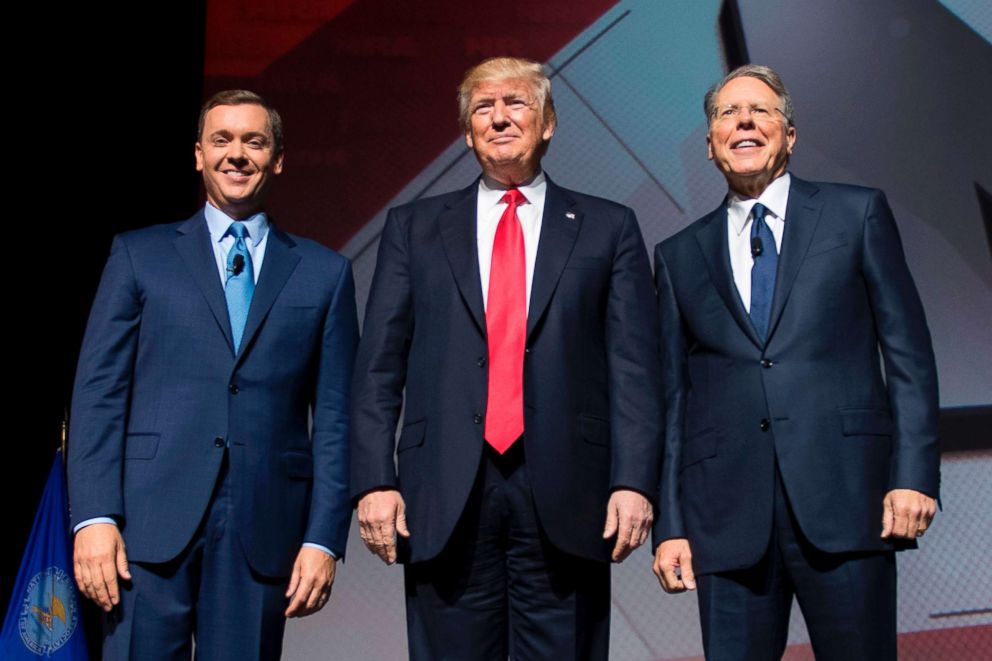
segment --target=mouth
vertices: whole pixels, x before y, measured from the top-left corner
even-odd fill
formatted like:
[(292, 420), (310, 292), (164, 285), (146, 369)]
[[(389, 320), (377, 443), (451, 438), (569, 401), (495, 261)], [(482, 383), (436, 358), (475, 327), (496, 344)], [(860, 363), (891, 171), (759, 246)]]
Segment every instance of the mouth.
[(222, 174), (235, 181), (244, 181), (250, 178), (252, 172), (248, 171), (233, 169), (226, 169), (222, 170)]
[(733, 150), (759, 148), (764, 146), (764, 143), (754, 139), (749, 138), (736, 141), (731, 143), (730, 148)]

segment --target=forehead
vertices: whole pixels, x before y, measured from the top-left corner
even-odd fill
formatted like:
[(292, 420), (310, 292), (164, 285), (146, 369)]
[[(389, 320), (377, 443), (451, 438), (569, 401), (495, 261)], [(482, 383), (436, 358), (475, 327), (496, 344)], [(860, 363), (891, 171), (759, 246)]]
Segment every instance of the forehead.
[(470, 99), (493, 98), (524, 97), (534, 97), (534, 90), (530, 82), (522, 79), (508, 79), (506, 80), (488, 80), (482, 81), (473, 87)]
[(759, 102), (774, 104), (778, 103), (779, 98), (775, 91), (765, 83), (757, 78), (745, 76), (733, 79), (726, 84), (716, 95), (715, 104), (719, 106), (730, 104), (750, 103)]
[(208, 135), (218, 131), (225, 131), (237, 134), (244, 133), (262, 133), (271, 136), (268, 113), (262, 106), (255, 104), (241, 104), (237, 105), (220, 105), (210, 109), (207, 113), (204, 120), (204, 134)]

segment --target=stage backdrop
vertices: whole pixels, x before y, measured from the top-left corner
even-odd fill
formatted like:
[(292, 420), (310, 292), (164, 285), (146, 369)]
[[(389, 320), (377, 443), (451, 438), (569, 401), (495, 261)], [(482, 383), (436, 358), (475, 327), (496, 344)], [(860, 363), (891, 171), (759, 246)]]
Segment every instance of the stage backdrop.
[[(455, 88), (465, 69), (487, 56), (513, 53), (548, 63), (560, 124), (544, 165), (561, 185), (618, 200), (635, 208), (649, 248), (718, 205), (726, 190), (722, 178), (706, 157), (702, 93), (731, 67), (748, 61), (771, 65), (782, 73), (797, 108), (798, 143), (790, 169), (802, 177), (881, 187), (894, 208), (935, 341), (944, 411), (943, 510), (919, 552), (900, 556), (899, 628), (902, 659), (975, 659), (992, 657), (992, 521), (992, 431), (992, 145), (987, 114), (992, 107), (992, 9), (981, 1), (799, 0), (663, 2), (655, 0), (506, 0), (498, 8), (449, 0), (213, 0), (208, 6), (204, 94), (231, 87), (250, 87), (270, 99), (285, 116), (287, 166), (270, 205), (279, 224), (341, 250), (354, 260), (360, 312), (364, 306), (383, 220), (389, 206), (466, 186), (479, 171), (458, 130)], [(289, 623), (285, 645), (286, 659), (389, 660), (405, 658), (405, 636), (401, 568), (388, 568), (365, 552), (354, 529), (347, 563), (340, 569), (331, 604), (317, 616)], [(697, 658), (702, 654), (694, 595), (665, 596), (650, 573), (650, 554), (643, 549), (614, 570), (612, 657), (616, 661)], [(797, 608), (790, 629), (789, 659), (813, 658)]]

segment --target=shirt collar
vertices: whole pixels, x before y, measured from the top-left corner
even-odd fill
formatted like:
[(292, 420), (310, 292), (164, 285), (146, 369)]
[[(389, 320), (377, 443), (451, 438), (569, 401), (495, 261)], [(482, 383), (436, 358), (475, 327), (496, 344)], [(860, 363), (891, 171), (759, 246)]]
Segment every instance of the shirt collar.
[(728, 219), (736, 233), (740, 235), (743, 231), (749, 218), (752, 207), (760, 201), (775, 217), (784, 221), (787, 205), (791, 179), (790, 174), (787, 172), (771, 182), (757, 199), (743, 197), (732, 191), (728, 195)]
[[(500, 203), (505, 192), (512, 188), (483, 175), (479, 184), (479, 198), (483, 209), (493, 207)], [(542, 209), (547, 185), (547, 181), (543, 171), (539, 171), (532, 179), (515, 187), (524, 195), (529, 204), (536, 205), (540, 204)]]
[[(223, 239), (234, 220), (222, 211), (208, 202), (204, 209), (204, 213), (212, 241), (216, 243)], [(259, 212), (242, 221), (245, 226), (253, 245), (257, 246), (266, 235), (269, 225), (266, 212)]]

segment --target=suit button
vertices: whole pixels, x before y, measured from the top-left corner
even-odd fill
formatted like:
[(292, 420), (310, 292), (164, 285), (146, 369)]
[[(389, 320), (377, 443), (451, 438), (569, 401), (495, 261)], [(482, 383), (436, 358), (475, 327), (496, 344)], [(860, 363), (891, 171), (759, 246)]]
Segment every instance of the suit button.
[(239, 389), (236, 383), (230, 383), (229, 386), (229, 391), (231, 394), (235, 394), (235, 395), (239, 393)]
[(770, 426), (770, 421), (767, 419), (762, 419), (760, 422), (759, 426), (761, 431), (765, 432), (769, 430)]
[(481, 368), (485, 367), (486, 363), (487, 362), (485, 357), (479, 357), (477, 361), (477, 366)]
[(473, 417), (473, 422), (476, 424), (481, 424), (483, 420), (482, 416), (476, 413)]
[(774, 364), (771, 360), (767, 359), (763, 359), (759, 362), (762, 367), (767, 369), (773, 366)]
[(216, 437), (214, 440), (214, 447), (218, 448), (222, 448), (226, 446), (225, 439), (224, 439), (220, 437)]
[(529, 354), (531, 353), (531, 349), (532, 348), (528, 347), (526, 348), (525, 349), (525, 354)]

